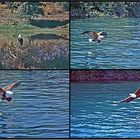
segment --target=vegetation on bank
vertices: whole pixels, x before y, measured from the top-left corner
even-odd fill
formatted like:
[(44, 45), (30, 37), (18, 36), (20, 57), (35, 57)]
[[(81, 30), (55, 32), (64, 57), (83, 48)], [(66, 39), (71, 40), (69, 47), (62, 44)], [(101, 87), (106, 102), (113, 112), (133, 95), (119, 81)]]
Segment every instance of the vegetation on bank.
[(71, 5), (71, 17), (73, 18), (77, 18), (94, 17), (126, 17), (140, 17), (140, 2), (72, 2)]
[[(57, 34), (61, 34), (60, 33), (64, 34), (68, 36), (69, 34), (69, 26), (68, 22), (60, 23), (63, 21), (68, 21), (69, 19), (69, 13), (68, 9), (69, 5), (67, 2), (54, 2), (56, 3), (48, 2), (0, 2), (0, 32), (9, 34), (11, 31), (9, 30), (12, 30), (12, 32), (24, 32), (28, 33), (33, 32), (53, 32)], [(40, 28), (37, 21), (38, 21), (41, 20), (43, 25), (43, 21), (44, 23), (44, 27)], [(46, 28), (46, 24), (52, 25), (55, 24), (55, 26), (51, 29), (48, 25), (48, 28)], [(34, 23), (34, 25), (31, 24)]]
[(59, 39), (60, 40), (51, 40), (51, 39), (47, 41), (39, 40), (33, 40), (29, 41), (27, 38), (24, 42), (24, 46), (22, 47), (16, 42), (15, 38), (10, 38), (1, 37), (0, 40), (1, 43), (0, 48), (0, 68), (3, 69), (23, 69), (48, 68), (54, 69), (58, 68), (59, 69), (68, 68), (69, 66), (69, 50), (68, 45), (69, 43), (70, 42)]
[[(69, 3), (67, 2), (0, 2), (1, 19), (3, 14), (4, 15), (7, 17), (9, 16), (7, 15), (5, 14), (9, 13), (11, 19), (14, 15), (14, 17), (18, 17), (15, 19), (19, 22), (20, 22), (17, 18), (23, 19), (22, 20), (23, 23), (23, 20), (26, 21), (30, 22), (30, 19), (44, 17), (49, 15), (53, 16), (58, 15), (60, 16), (58, 17), (63, 16), (59, 19), (56, 20), (61, 20), (61, 18), (64, 18), (64, 14), (68, 12), (69, 12)], [(65, 19), (69, 17), (67, 16), (69, 15), (65, 16)]]
[[(30, 68), (34, 69), (34, 68), (61, 69), (69, 67), (69, 24), (67, 21), (69, 20), (69, 2), (8, 2), (2, 1), (4, 2), (0, 2), (0, 43), (0, 68), (3, 69), (26, 69)], [(37, 39), (30, 41), (30, 37), (33, 35), (37, 35), (39, 34), (43, 34), (47, 36), (50, 34), (55, 34), (65, 39)], [(24, 39), (23, 46), (20, 45), (17, 39), (20, 33)], [(45, 26), (40, 26), (40, 22), (43, 25)], [(54, 25), (52, 27), (49, 25)]]

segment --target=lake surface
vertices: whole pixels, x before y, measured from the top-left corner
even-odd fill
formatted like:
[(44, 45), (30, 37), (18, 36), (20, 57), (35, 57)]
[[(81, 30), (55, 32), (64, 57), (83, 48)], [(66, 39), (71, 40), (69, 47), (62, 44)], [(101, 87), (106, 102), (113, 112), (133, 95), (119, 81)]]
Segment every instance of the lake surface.
[(5, 86), (13, 82), (22, 81), (21, 85), (13, 90), (16, 93), (13, 96), (13, 101), (9, 103), (5, 101), (0, 102), (0, 138), (57, 138), (69, 138), (69, 82), (68, 78), (69, 76), (68, 71), (60, 70), (62, 71), (46, 71), (42, 70), (38, 71), (35, 70), (30, 72), (28, 71), (15, 71), (17, 70), (7, 71), (9, 70), (4, 71), (0, 70), (0, 87)]
[(61, 39), (64, 40), (68, 40), (68, 38), (58, 35), (54, 34), (38, 34), (34, 35), (31, 35), (29, 38), (30, 41), (37, 40), (57, 40)]
[[(71, 67), (74, 68), (85, 69), (83, 68), (92, 69), (117, 69), (121, 68), (128, 69), (134, 68), (136, 69), (140, 68), (139, 62), (140, 58), (140, 18), (119, 18), (121, 19), (113, 18), (88, 18), (86, 19), (82, 19), (72, 20), (71, 23)], [(108, 33), (108, 37), (105, 39), (100, 43), (94, 42), (92, 43), (88, 41), (88, 36), (85, 34), (80, 34), (85, 31), (104, 31)]]
[(74, 82), (71, 86), (71, 108), (72, 106), (71, 113), (71, 137), (76, 138), (140, 138), (140, 100), (134, 100), (133, 102), (127, 103), (119, 103), (117, 102), (123, 99), (129, 95), (129, 93), (133, 93), (140, 85), (140, 81), (134, 82), (128, 82), (124, 81), (126, 82), (121, 82), (99, 83), (80, 83), (74, 84)]

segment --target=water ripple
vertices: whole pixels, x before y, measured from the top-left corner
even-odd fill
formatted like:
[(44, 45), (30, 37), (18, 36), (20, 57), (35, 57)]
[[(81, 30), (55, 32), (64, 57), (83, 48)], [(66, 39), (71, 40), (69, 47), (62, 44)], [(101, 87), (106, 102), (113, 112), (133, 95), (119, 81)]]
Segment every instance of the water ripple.
[[(123, 19), (116, 19), (114, 23), (114, 19), (108, 18), (95, 18), (97, 19), (87, 18), (89, 19), (80, 20), (82, 19), (76, 20), (72, 20), (71, 23), (71, 67), (73, 68), (86, 69), (84, 68), (91, 69), (110, 69), (114, 68), (115, 69), (122, 68), (129, 69), (133, 68), (137, 69), (140, 68), (139, 64), (140, 54), (139, 48), (140, 46), (140, 39), (139, 41), (140, 36), (139, 31), (140, 33), (140, 23), (139, 25), (140, 19), (127, 18)], [(86, 30), (97, 31), (103, 31), (101, 30), (108, 32), (108, 38), (99, 43), (93, 42), (95, 43), (90, 43), (88, 40), (88, 36), (82, 34), (80, 33)]]
[(71, 85), (72, 89), (72, 94), (71, 92), (72, 100), (72, 106), (71, 115), (72, 113), (71, 122), (71, 136), (74, 138), (139, 138), (140, 136), (140, 107), (139, 109), (140, 104), (139, 100), (136, 100), (132, 102), (128, 103), (121, 103), (117, 102), (124, 98), (127, 97), (128, 93), (135, 91), (140, 84), (139, 80), (138, 82), (124, 82), (105, 84), (107, 83), (93, 83), (73, 84)]
[(14, 90), (15, 94), (13, 97), (13, 101), (10, 103), (5, 102), (1, 102), (0, 111), (0, 137), (3, 138), (37, 138), (35, 137), (42, 138), (67, 138), (69, 135), (69, 102), (68, 104), (69, 94), (68, 75), (68, 71), (34, 71), (28, 72), (30, 71), (12, 71), (0, 71), (0, 85), (3, 87), (10, 82), (14, 82), (18, 80), (22, 81), (21, 86)]

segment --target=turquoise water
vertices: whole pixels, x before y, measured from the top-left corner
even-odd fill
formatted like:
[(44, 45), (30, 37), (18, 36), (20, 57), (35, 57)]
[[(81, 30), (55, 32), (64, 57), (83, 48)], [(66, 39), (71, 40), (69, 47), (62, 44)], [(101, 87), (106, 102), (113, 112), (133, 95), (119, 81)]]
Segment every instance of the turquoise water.
[[(140, 19), (138, 18), (119, 18), (121, 19), (113, 18), (89, 18), (85, 19), (81, 19), (73, 20), (71, 22), (71, 68), (84, 69), (84, 68), (91, 69), (119, 69), (121, 68), (126, 69), (130, 69), (134, 68), (136, 69), (140, 68), (139, 62), (140, 58)], [(88, 41), (88, 36), (80, 33), (84, 31), (104, 31), (108, 33), (108, 37), (105, 39), (100, 43), (94, 42), (92, 43)]]
[(140, 100), (134, 100), (133, 102), (127, 103), (119, 103), (117, 102), (121, 100), (128, 96), (129, 93), (133, 93), (140, 85), (140, 81), (136, 82), (119, 82), (113, 83), (115, 82), (105, 83), (92, 83), (74, 84), (74, 82), (71, 86), (71, 108), (72, 106), (71, 113), (71, 137), (76, 138), (140, 138)]
[(37, 71), (35, 70), (30, 72), (28, 71), (18, 71), (14, 70), (10, 71), (8, 70), (4, 71), (0, 70), (0, 87), (6, 86), (7, 84), (18, 81), (22, 81), (21, 85), (13, 90), (16, 93), (13, 96), (13, 101), (9, 103), (5, 101), (0, 102), (0, 138), (57, 138), (67, 138), (69, 135), (69, 87), (68, 78), (69, 76), (68, 71), (45, 71), (41, 70)]

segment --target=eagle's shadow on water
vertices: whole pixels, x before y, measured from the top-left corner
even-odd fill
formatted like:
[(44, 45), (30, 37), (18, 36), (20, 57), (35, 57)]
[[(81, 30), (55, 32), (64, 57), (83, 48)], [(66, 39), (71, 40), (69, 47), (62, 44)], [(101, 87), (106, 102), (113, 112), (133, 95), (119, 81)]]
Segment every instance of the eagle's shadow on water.
[[(14, 118), (16, 118), (16, 116), (13, 116), (15, 115), (11, 112), (8, 112), (0, 111), (0, 117), (2, 122), (0, 126), (1, 132), (2, 134), (2, 131), (6, 131), (6, 129), (16, 128), (16, 125), (14, 123)], [(8, 105), (9, 107), (9, 105), (12, 106), (13, 102), (9, 102)], [(6, 100), (5, 103), (6, 104), (7, 104)]]

